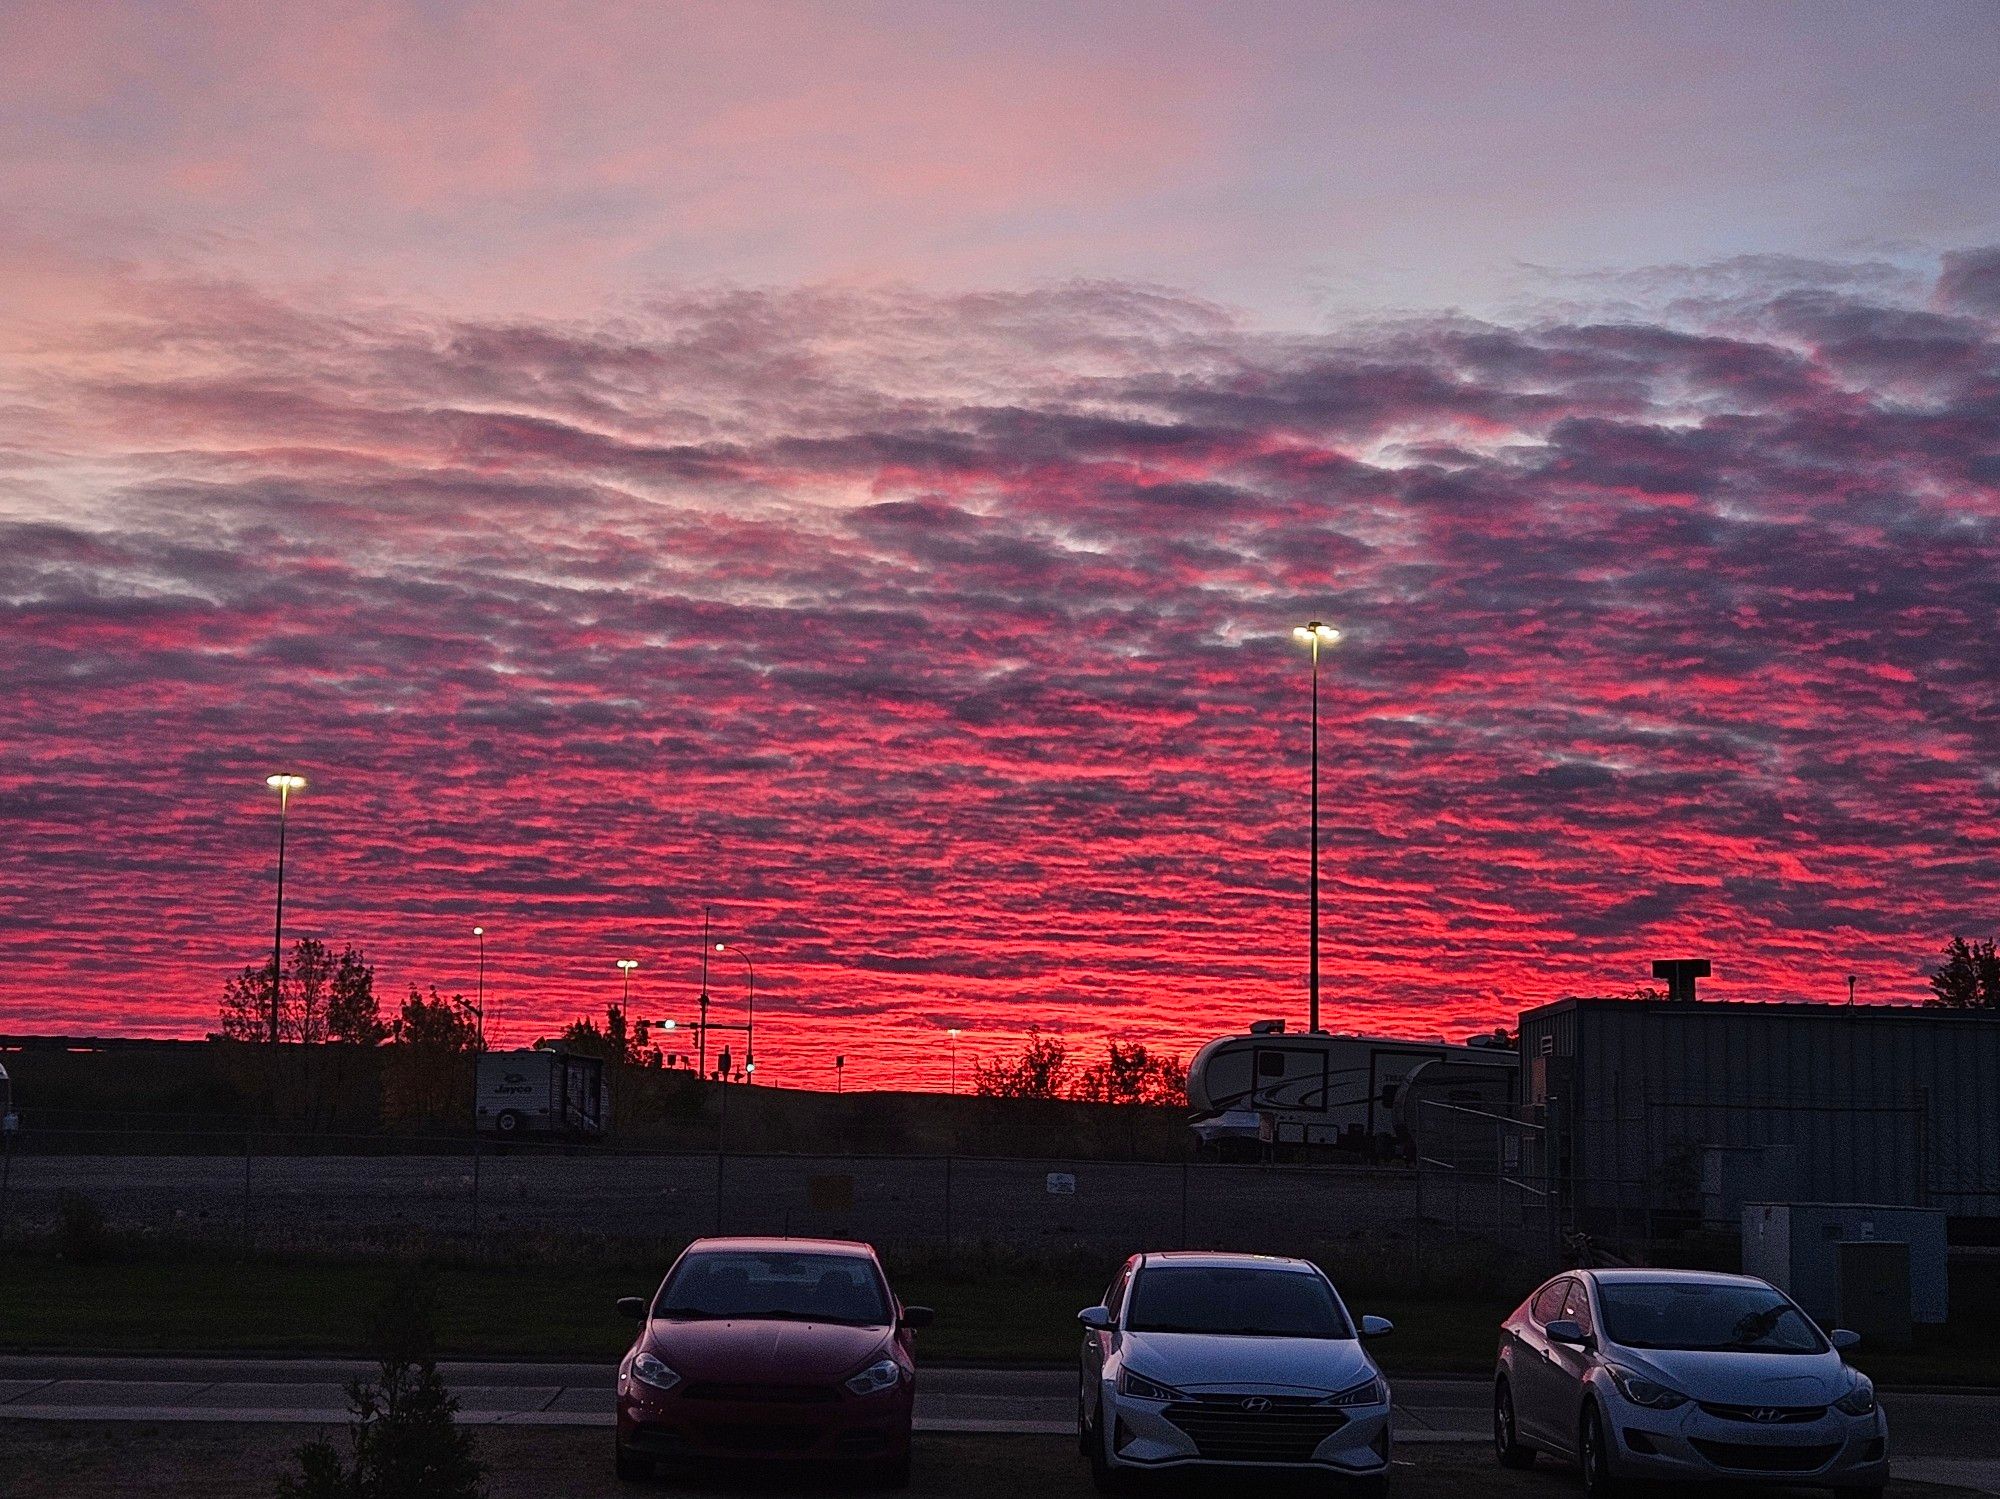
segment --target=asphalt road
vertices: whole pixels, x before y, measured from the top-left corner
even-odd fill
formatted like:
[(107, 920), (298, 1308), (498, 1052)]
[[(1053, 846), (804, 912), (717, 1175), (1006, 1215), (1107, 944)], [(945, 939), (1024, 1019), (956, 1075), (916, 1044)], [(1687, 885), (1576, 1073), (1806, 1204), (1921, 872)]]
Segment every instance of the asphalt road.
[[(341, 1432), (309, 1425), (172, 1423), (13, 1422), (0, 1439), (0, 1493), (18, 1499), (269, 1499), (281, 1473), (297, 1473), (299, 1444), (321, 1434), (341, 1444)], [(612, 1474), (608, 1433), (594, 1429), (488, 1426), (477, 1432), (477, 1455), (486, 1466), (489, 1499), (644, 1499), (653, 1494), (819, 1499), (870, 1493), (851, 1478), (819, 1470), (682, 1472), (669, 1483), (623, 1483)], [(1069, 1435), (933, 1434), (918, 1437), (910, 1499), (1092, 1499), (1088, 1472)], [(1483, 1443), (1460, 1442), (1398, 1447), (1391, 1478), (1392, 1499), (1575, 1499), (1580, 1490), (1573, 1472), (1543, 1462), (1525, 1473), (1501, 1469)], [(1240, 1472), (1147, 1486), (1146, 1492), (1167, 1499), (1236, 1499), (1252, 1489), (1273, 1499), (1327, 1499), (1325, 1480), (1284, 1482), (1261, 1473), (1247, 1486)], [(1966, 1477), (1899, 1464), (1890, 1499), (1969, 1499)], [(1773, 1499), (1812, 1491), (1723, 1488), (1712, 1499)]]
[[(25, 1355), (0, 1357), (0, 1421), (227, 1422), (236, 1424), (345, 1423), (344, 1383), (373, 1369), (358, 1361)], [(927, 1368), (919, 1375), (918, 1426), (930, 1434), (1066, 1435), (1073, 1430), (1075, 1375), (1067, 1370)], [(450, 1362), (440, 1366), (468, 1424), (517, 1427), (608, 1426), (614, 1370), (606, 1363)], [(1900, 1466), (2000, 1494), (1999, 1394), (1889, 1391), (1883, 1394)], [(1488, 1428), (1487, 1386), (1481, 1380), (1408, 1378), (1396, 1381), (1398, 1440), (1411, 1446), (1485, 1441)]]

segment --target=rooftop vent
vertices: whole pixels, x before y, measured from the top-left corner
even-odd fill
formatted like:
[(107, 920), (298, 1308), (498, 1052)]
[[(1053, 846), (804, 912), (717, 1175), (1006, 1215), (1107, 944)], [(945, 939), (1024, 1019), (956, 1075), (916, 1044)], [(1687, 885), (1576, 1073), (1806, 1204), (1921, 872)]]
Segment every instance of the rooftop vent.
[(1711, 976), (1710, 960), (1703, 959), (1678, 959), (1674, 960), (1655, 960), (1652, 965), (1653, 977), (1667, 980), (1669, 1001), (1692, 1002), (1696, 999), (1696, 979)]

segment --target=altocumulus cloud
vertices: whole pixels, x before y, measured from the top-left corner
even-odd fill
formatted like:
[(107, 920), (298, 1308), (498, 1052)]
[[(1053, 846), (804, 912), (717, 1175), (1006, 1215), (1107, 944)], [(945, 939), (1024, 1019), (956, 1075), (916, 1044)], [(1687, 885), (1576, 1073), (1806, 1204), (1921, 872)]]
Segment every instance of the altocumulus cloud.
[(295, 830), (293, 929), (363, 942), (391, 982), (468, 983), (470, 923), (495, 929), (500, 1010), (522, 1037), (613, 994), (611, 957), (638, 952), (651, 1009), (680, 1004), (702, 902), (757, 940), (774, 1077), (838, 1049), (911, 1070), (940, 1023), (997, 1033), (1037, 1021), (1186, 1043), (1229, 1022), (1298, 1009), (1303, 965), (1303, 669), (1288, 628), (1313, 613), (1348, 629), (1325, 682), (1329, 985), (1340, 1024), (1451, 1032), (1562, 992), (1629, 986), (1659, 952), (1711, 953), (1736, 994), (1835, 993), (1848, 971), (1905, 997), (1942, 933), (1992, 927), (2000, 742), (2000, 251), (1971, 251), (1922, 288), (1849, 267), (1758, 263), (1632, 280), (1616, 315), (1566, 311), (1502, 324), (1436, 316), (1312, 336), (1252, 331), (1219, 308), (1157, 288), (1096, 283), (983, 295), (740, 289), (663, 295), (592, 324), (467, 323), (192, 281), (131, 287), (121, 316), (22, 365), (6, 403), (0, 797), (5, 1006), (18, 1024), (199, 1029), (223, 972), (259, 954), (271, 855), (263, 771), (295, 764), (313, 778)]

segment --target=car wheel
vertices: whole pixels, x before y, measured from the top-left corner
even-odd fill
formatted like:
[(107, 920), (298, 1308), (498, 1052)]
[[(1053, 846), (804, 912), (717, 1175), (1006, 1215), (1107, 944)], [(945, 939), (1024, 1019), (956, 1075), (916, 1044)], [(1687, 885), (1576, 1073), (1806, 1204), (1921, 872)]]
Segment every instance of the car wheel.
[(521, 1120), (518, 1113), (511, 1111), (506, 1111), (498, 1115), (495, 1124), (496, 1132), (503, 1136), (513, 1136), (519, 1132)]
[(1594, 1404), (1586, 1404), (1580, 1422), (1578, 1446), (1578, 1464), (1581, 1471), (1584, 1490), (1589, 1499), (1611, 1499), (1622, 1491), (1613, 1472), (1602, 1420)]
[(1509, 1383), (1504, 1379), (1497, 1382), (1494, 1397), (1493, 1428), (1494, 1444), (1497, 1458), (1501, 1466), (1512, 1469), (1525, 1469), (1532, 1466), (1536, 1457), (1536, 1450), (1520, 1443)]
[(632, 1452), (621, 1442), (615, 1446), (615, 1467), (617, 1476), (622, 1480), (629, 1481), (645, 1480), (653, 1475), (654, 1465), (651, 1459)]

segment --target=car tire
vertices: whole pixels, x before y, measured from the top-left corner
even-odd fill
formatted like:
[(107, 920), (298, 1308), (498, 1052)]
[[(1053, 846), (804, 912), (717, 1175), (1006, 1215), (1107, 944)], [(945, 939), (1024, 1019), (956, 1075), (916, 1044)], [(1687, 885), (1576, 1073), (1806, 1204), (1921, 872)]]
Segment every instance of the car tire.
[(1613, 1499), (1624, 1491), (1612, 1468), (1612, 1459), (1602, 1418), (1594, 1402), (1586, 1402), (1580, 1419), (1577, 1451), (1584, 1492), (1588, 1499)]
[(504, 1137), (511, 1137), (519, 1133), (521, 1124), (521, 1116), (512, 1110), (500, 1113), (495, 1120), (496, 1133)]
[(639, 1481), (651, 1478), (654, 1472), (654, 1465), (652, 1459), (630, 1451), (622, 1442), (615, 1446), (615, 1468), (618, 1478), (625, 1481)]
[(1496, 1382), (1494, 1397), (1493, 1430), (1496, 1457), (1501, 1466), (1511, 1469), (1526, 1469), (1534, 1465), (1537, 1450), (1520, 1442), (1509, 1382), (1503, 1379)]

